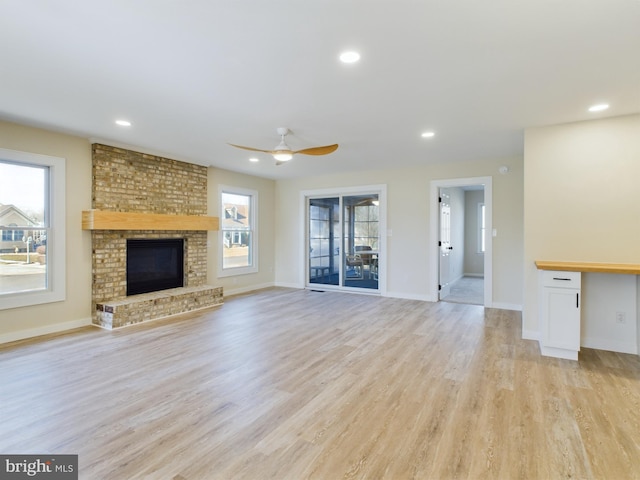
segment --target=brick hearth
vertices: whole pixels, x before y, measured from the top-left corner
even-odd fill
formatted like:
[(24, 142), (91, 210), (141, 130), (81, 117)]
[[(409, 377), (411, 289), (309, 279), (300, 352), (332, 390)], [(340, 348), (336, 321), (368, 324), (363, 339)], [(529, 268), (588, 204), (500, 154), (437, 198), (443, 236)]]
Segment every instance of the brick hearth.
[[(207, 273), (207, 231), (149, 230), (92, 230), (92, 261), (93, 283), (92, 293), (93, 313), (93, 323), (106, 328), (114, 328), (221, 304), (223, 300), (221, 287), (205, 286)], [(205, 167), (100, 144), (93, 144), (93, 209), (117, 212), (159, 213), (177, 215), (206, 215), (207, 201), (207, 171)], [(185, 267), (184, 289), (174, 289), (126, 297), (126, 242), (127, 238), (184, 238), (185, 247), (184, 257)], [(105, 306), (117, 307), (117, 321), (105, 314)]]

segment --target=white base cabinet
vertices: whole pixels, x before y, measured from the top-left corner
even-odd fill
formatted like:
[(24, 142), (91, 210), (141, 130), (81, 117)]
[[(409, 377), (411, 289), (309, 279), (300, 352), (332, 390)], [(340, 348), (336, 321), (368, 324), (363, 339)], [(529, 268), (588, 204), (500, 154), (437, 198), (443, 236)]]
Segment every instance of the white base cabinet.
[(577, 360), (580, 348), (581, 272), (540, 270), (539, 274), (540, 310), (540, 325), (542, 330), (541, 347), (542, 355), (573, 360)]

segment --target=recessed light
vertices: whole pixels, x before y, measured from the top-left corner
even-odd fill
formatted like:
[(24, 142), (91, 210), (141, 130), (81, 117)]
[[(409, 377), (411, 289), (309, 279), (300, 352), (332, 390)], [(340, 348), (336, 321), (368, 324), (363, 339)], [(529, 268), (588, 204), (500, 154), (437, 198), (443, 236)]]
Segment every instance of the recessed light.
[(434, 137), (435, 133), (433, 132), (425, 132), (421, 134), (421, 137), (425, 138), (429, 138)]
[(597, 112), (605, 110), (609, 108), (609, 105), (607, 104), (599, 104), (591, 106), (588, 110), (591, 112)]
[(115, 123), (120, 126), (128, 127), (131, 126), (131, 122), (130, 122), (126, 120), (116, 120)]
[(340, 60), (344, 63), (354, 63), (360, 60), (360, 55), (358, 52), (352, 51), (346, 51), (339, 55)]
[(259, 162), (259, 159), (254, 157), (253, 157), (249, 159), (249, 161), (255, 163)]

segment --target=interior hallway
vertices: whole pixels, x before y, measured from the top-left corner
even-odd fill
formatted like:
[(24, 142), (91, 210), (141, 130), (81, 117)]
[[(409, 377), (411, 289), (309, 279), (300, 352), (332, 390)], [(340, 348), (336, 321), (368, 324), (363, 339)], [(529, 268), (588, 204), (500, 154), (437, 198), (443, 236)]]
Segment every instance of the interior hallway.
[(453, 303), (457, 303), (477, 305), (484, 305), (484, 277), (465, 276), (452, 283), (450, 290), (450, 294), (442, 299), (442, 301)]

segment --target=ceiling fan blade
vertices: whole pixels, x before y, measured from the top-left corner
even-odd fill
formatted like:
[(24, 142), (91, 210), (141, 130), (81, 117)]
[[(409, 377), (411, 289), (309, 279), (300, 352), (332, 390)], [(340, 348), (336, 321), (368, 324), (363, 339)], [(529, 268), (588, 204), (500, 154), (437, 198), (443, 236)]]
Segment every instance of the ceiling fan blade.
[(266, 153), (271, 153), (272, 155), (273, 151), (272, 150), (268, 150), (255, 148), (244, 146), (233, 144), (228, 143), (230, 144), (228, 145), (234, 146), (234, 147), (246, 150), (253, 151), (261, 152)]
[(329, 154), (333, 152), (338, 149), (338, 144), (334, 144), (332, 145), (325, 146), (306, 148), (307, 149), (298, 150), (293, 152), (294, 154), (317, 155), (324, 155)]

